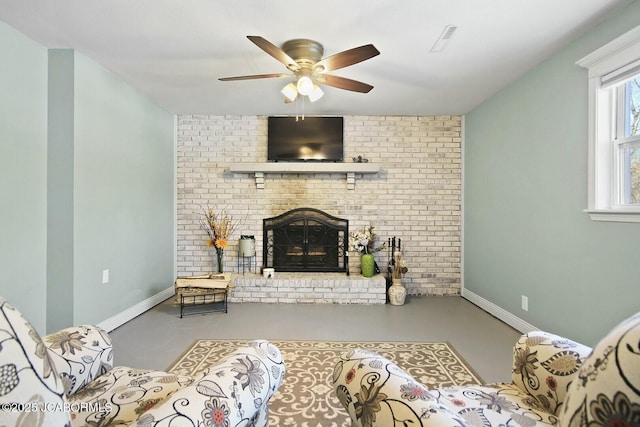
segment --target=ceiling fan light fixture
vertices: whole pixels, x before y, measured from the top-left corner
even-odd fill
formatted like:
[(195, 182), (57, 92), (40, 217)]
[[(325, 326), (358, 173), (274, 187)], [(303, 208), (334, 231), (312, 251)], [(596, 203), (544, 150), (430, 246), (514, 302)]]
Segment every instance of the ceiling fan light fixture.
[(281, 91), (281, 92), (285, 97), (291, 101), (295, 101), (297, 97), (298, 93), (298, 91), (295, 84), (293, 83), (288, 83)]
[(299, 94), (306, 96), (310, 94), (314, 89), (314, 84), (310, 77), (306, 76), (302, 76), (298, 79), (297, 84), (297, 89)]
[(321, 88), (317, 85), (315, 84), (313, 85), (313, 89), (308, 95), (308, 97), (311, 102), (315, 102), (323, 96), (323, 92)]

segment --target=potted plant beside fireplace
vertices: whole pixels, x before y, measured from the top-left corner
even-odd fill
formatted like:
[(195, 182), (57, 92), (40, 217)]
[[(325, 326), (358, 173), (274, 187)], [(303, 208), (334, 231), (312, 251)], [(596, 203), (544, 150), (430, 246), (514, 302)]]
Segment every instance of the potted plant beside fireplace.
[(361, 274), (365, 277), (371, 277), (379, 271), (376, 265), (375, 258), (373, 254), (386, 248), (385, 243), (380, 244), (374, 226), (370, 225), (361, 230), (350, 233), (350, 247), (361, 254)]

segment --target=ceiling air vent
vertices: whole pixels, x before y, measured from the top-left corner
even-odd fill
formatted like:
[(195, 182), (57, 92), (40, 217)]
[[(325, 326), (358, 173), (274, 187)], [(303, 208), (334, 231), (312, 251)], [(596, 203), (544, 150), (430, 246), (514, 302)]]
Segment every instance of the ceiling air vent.
[(444, 27), (444, 28), (441, 34), (430, 50), (430, 52), (435, 53), (442, 52), (445, 48), (449, 40), (451, 39), (458, 27), (454, 25), (448, 25)]

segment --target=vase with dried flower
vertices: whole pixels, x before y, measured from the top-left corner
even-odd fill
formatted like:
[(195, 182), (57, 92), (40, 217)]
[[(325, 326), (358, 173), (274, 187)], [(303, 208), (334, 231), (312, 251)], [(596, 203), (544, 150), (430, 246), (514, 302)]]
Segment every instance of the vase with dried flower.
[(217, 211), (208, 206), (204, 211), (204, 215), (200, 222), (201, 226), (207, 233), (209, 238), (206, 245), (214, 248), (216, 255), (216, 273), (224, 273), (224, 251), (227, 246), (232, 231), (240, 224), (235, 221), (226, 213), (224, 209)]
[(352, 249), (361, 253), (361, 274), (365, 277), (372, 277), (377, 271), (374, 253), (382, 250), (386, 248), (385, 244), (379, 244), (378, 235), (374, 232), (375, 227), (370, 225), (364, 228), (360, 231), (351, 232), (349, 235), (349, 242)]
[(389, 303), (392, 305), (402, 305), (405, 303), (406, 295), (406, 289), (402, 282), (402, 277), (408, 272), (408, 268), (406, 262), (400, 249), (401, 240), (399, 238), (396, 245), (395, 236), (391, 241), (390, 245), (392, 249), (392, 255), (390, 261), (388, 270), (391, 276), (392, 284), (388, 289)]

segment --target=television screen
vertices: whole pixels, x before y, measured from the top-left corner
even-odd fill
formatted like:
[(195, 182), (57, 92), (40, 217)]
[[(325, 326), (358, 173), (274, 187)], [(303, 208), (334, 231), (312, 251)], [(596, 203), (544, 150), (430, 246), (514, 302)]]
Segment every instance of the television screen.
[(268, 161), (329, 161), (336, 162), (343, 161), (343, 117), (311, 117), (307, 116), (303, 119), (294, 117), (268, 117)]

